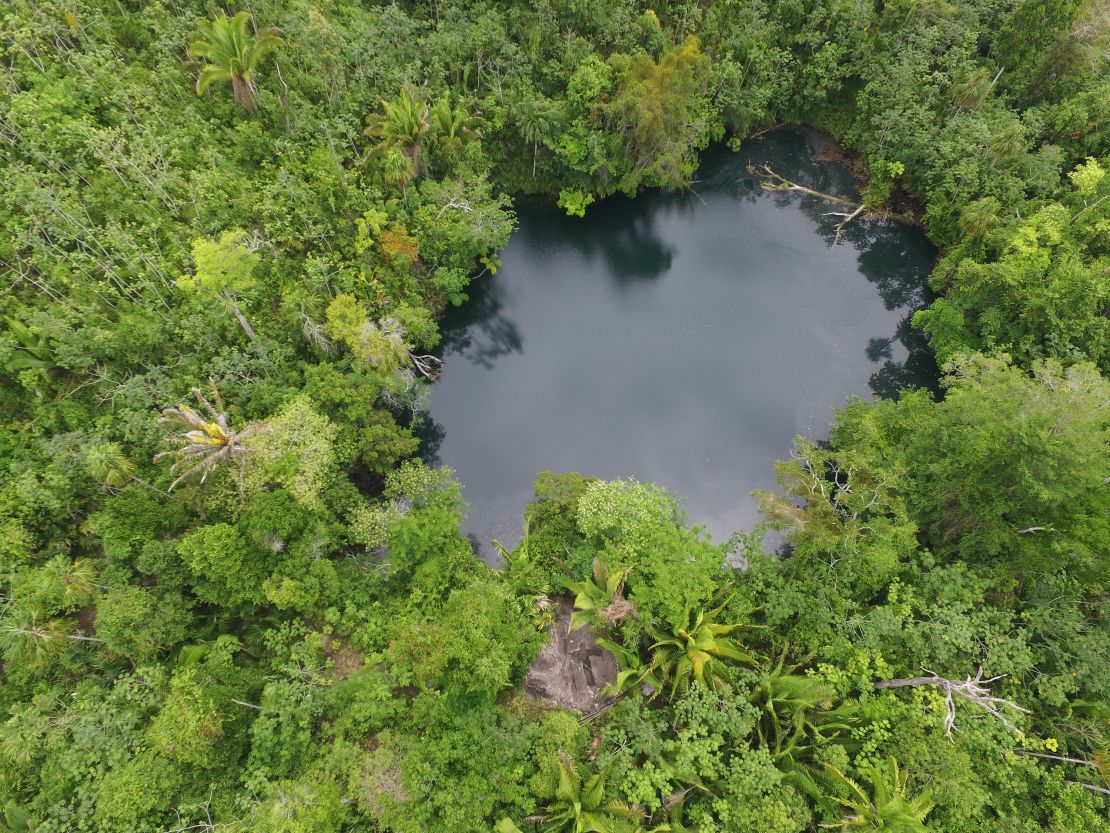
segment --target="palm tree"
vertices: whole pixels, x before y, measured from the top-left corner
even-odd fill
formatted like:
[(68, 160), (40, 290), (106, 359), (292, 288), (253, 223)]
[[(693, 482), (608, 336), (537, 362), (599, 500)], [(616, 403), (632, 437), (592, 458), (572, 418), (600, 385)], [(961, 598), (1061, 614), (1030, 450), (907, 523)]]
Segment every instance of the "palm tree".
[(671, 632), (654, 629), (653, 634), (657, 641), (651, 647), (653, 654), (650, 668), (662, 678), (671, 680), (671, 698), (678, 691), (686, 691), (692, 682), (716, 690), (731, 680), (730, 661), (756, 666), (758, 660), (727, 635), (741, 628), (744, 624), (719, 624), (715, 620), (723, 610), (723, 605), (710, 611), (698, 612), (687, 610), (685, 617), (687, 624)]
[(923, 821), (934, 805), (929, 790), (911, 798), (907, 793), (908, 773), (901, 771), (895, 759), (890, 756), (884, 769), (870, 765), (864, 770), (872, 785), (872, 796), (868, 794), (860, 785), (831, 764), (826, 765), (831, 783), (847, 791), (849, 797), (831, 796), (832, 800), (852, 812), (841, 822), (827, 826), (834, 827), (885, 831), (889, 833), (928, 833)]
[(601, 618), (610, 626), (614, 626), (627, 615), (637, 616), (635, 604), (623, 598), (623, 586), (629, 570), (611, 571), (605, 561), (596, 557), (593, 562), (593, 577), (580, 582), (564, 582), (567, 589), (575, 593), (574, 605), (575, 609), (570, 625), (572, 630), (592, 622), (595, 616)]
[(206, 420), (200, 413), (186, 405), (165, 409), (159, 420), (160, 424), (189, 428), (183, 435), (167, 438), (164, 443), (178, 447), (158, 454), (153, 458), (156, 462), (167, 457), (177, 458), (171, 469), (171, 474), (181, 473), (169, 487), (170, 491), (190, 476), (201, 473), (201, 484), (218, 465), (229, 462), (238, 462), (243, 465), (249, 450), (243, 441), (265, 427), (252, 423), (239, 431), (230, 428), (227, 414), (222, 412), (223, 404), (213, 382), (212, 387), (219, 410), (213, 407), (199, 388), (192, 388), (192, 392), (211, 421)]
[(446, 149), (452, 150), (460, 146), (465, 139), (480, 137), (480, 128), (485, 121), (479, 113), (471, 113), (463, 103), (452, 105), (450, 98), (445, 95), (436, 102), (429, 112), (429, 126)]
[(523, 104), (517, 116), (518, 126), (525, 143), (533, 146), (533, 160), (532, 177), (535, 178), (538, 153), (538, 145), (551, 131), (553, 124), (553, 110), (549, 102), (535, 99), (528, 99)]
[(530, 524), (525, 523), (522, 540), (515, 550), (508, 550), (495, 539), (491, 543), (504, 560), (504, 567), (498, 574), (517, 600), (522, 612), (529, 616), (538, 630), (544, 630), (555, 621), (556, 606), (555, 600), (551, 596), (549, 583), (541, 567), (531, 558), (529, 549), (530, 533)]
[(594, 773), (583, 782), (574, 768), (565, 761), (560, 761), (560, 776), (555, 795), (555, 802), (547, 807), (542, 830), (546, 833), (632, 833), (637, 830), (643, 814), (631, 806), (619, 801), (604, 801), (605, 772)]
[(26, 833), (30, 830), (31, 814), (13, 801), (8, 800), (0, 811), (0, 833)]
[(44, 335), (36, 332), (19, 320), (9, 317), (5, 317), (8, 333), (16, 343), (16, 349), (6, 363), (5, 368), (9, 373), (16, 374), (24, 370), (40, 370), (49, 378), (56, 377), (61, 368), (54, 364), (53, 353), (48, 340)]
[(383, 112), (369, 115), (364, 134), (381, 139), (370, 151), (371, 155), (383, 155), (393, 148), (398, 148), (408, 157), (412, 164), (413, 178), (420, 177), (423, 144), (431, 127), (428, 120), (430, 107), (418, 95), (415, 89), (406, 85), (392, 101), (381, 99)]
[(199, 96), (213, 82), (230, 81), (235, 99), (249, 113), (254, 112), (257, 89), (254, 76), (260, 62), (266, 55), (284, 44), (277, 28), (266, 28), (251, 36), (248, 26), (251, 18), (249, 12), (243, 11), (230, 18), (222, 14), (214, 20), (201, 23), (188, 48), (189, 54), (194, 57), (204, 57), (208, 62), (197, 77), (196, 90)]
[(19, 666), (34, 666), (44, 662), (64, 649), (67, 641), (102, 642), (98, 638), (69, 633), (64, 620), (48, 620), (40, 623), (37, 613), (21, 607), (14, 607), (0, 622), (0, 651), (7, 660)]
[(764, 672), (750, 696), (750, 702), (760, 710), (757, 734), (761, 745), (770, 751), (778, 768), (785, 774), (785, 781), (818, 800), (822, 798), (818, 780), (820, 776), (811, 766), (812, 750), (816, 745), (833, 740), (857, 722), (855, 703), (836, 703), (839, 698), (834, 687), (820, 678), (794, 673), (796, 667), (783, 669), (785, 651), (774, 669)]
[(599, 636), (595, 641), (597, 645), (613, 654), (618, 664), (618, 673), (615, 681), (604, 686), (602, 692), (603, 696), (610, 697), (620, 696), (643, 685), (647, 685), (658, 691), (661, 687), (659, 680), (653, 673), (653, 667), (643, 661), (637, 651), (631, 650), (616, 642)]

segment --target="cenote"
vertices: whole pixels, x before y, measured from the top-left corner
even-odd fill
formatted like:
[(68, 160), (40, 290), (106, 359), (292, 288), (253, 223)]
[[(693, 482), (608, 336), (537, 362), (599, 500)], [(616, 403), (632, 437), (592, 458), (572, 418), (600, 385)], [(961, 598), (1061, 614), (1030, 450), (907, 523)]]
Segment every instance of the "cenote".
[(488, 557), (490, 540), (515, 543), (536, 473), (543, 470), (652, 481), (683, 497), (690, 522), (702, 524), (719, 540), (757, 523), (753, 489), (774, 487), (773, 462), (788, 455), (793, 436), (826, 437), (832, 410), (850, 396), (894, 396), (903, 385), (934, 385), (936, 371), (922, 335), (910, 328), (910, 315), (922, 305), (936, 253), (920, 231), (887, 221), (851, 224), (836, 244), (834, 207), (808, 196), (763, 191), (746, 169), (750, 163), (770, 165), (776, 172), (819, 191), (853, 196), (852, 178), (839, 163), (817, 159), (822, 139), (806, 130), (782, 130), (743, 144), (738, 153), (719, 148), (706, 152), (692, 191), (611, 198), (591, 206), (585, 218), (567, 218), (555, 206), (518, 203), (519, 222), (496, 274), (475, 280), (465, 303), (444, 320), (443, 373), (431, 389), (423, 430), (426, 459), (455, 469), (471, 509), (464, 530)]

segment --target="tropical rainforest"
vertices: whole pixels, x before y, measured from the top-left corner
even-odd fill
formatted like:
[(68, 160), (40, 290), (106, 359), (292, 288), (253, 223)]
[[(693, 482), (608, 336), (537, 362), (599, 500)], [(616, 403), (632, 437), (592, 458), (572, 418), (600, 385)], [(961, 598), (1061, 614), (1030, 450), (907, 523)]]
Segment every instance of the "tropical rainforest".
[[(1097, 0), (231, 0), (9, 0), (0, 11), (0, 468), (0, 829), (8, 833), (634, 831), (799, 833), (816, 829), (1107, 833), (1110, 787), (1110, 12)], [(739, 143), (784, 123), (826, 130), (856, 156), (866, 216), (896, 215), (922, 226), (941, 253), (931, 283), (936, 299), (915, 317), (944, 370), (938, 391), (904, 390), (897, 399), (848, 402), (825, 438), (799, 438), (778, 466), (779, 489), (759, 495), (765, 524), (719, 543), (685, 521), (678, 498), (650, 484), (539, 472), (520, 543), (490, 570), (458, 530), (466, 507), (451, 472), (418, 461), (420, 396), (437, 371), (438, 319), (477, 275), (494, 272), (514, 224), (513, 200), (530, 193), (580, 215), (610, 194), (688, 187), (710, 143)], [(520, 687), (563, 598), (620, 663), (603, 708), (585, 715), (532, 702)]]

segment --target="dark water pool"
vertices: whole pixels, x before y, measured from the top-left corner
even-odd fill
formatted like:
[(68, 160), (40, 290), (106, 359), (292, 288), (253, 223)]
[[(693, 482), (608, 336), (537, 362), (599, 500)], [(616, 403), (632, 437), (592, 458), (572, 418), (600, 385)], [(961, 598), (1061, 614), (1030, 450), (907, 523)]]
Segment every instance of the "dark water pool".
[(687, 514), (720, 540), (758, 520), (750, 490), (774, 486), (773, 463), (787, 455), (793, 436), (825, 437), (832, 409), (849, 396), (892, 396), (906, 384), (932, 384), (937, 372), (921, 335), (909, 327), (909, 317), (921, 304), (936, 252), (919, 231), (890, 222), (856, 223), (834, 244), (835, 208), (805, 195), (764, 193), (745, 168), (760, 163), (820, 191), (852, 195), (852, 181), (841, 165), (814, 160), (819, 138), (804, 131), (780, 131), (744, 144), (737, 154), (721, 148), (706, 153), (693, 192), (610, 199), (591, 207), (584, 219), (567, 218), (555, 207), (520, 205), (518, 223), (496, 275), (475, 281), (468, 302), (448, 315), (444, 325), (444, 370), (432, 389), (424, 431), (426, 459), (455, 469), (471, 508), (465, 529), (487, 554), (490, 539), (515, 543), (536, 472), (573, 470), (605, 478), (631, 477), (653, 481), (686, 498)]

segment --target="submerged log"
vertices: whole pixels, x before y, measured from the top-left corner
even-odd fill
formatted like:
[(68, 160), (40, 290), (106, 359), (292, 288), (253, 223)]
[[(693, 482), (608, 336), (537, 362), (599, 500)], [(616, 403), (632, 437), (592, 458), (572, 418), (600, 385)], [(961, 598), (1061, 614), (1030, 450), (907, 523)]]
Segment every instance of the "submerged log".
[(772, 191), (789, 191), (803, 193), (831, 203), (842, 205), (854, 209), (860, 207), (859, 203), (850, 200), (814, 190), (789, 180), (775, 172), (767, 164), (759, 166), (748, 165), (747, 169), (749, 173), (759, 178), (761, 189)]
[(757, 166), (748, 164), (747, 171), (758, 179), (761, 188), (768, 191), (801, 193), (835, 205), (842, 206), (851, 210), (842, 212), (834, 211), (826, 212), (824, 216), (835, 216), (844, 218), (836, 225), (834, 243), (838, 243), (843, 230), (851, 221), (863, 215), (876, 219), (893, 219), (906, 224), (913, 224), (910, 217), (885, 210), (872, 209), (862, 203), (812, 189), (787, 179), (776, 172), (767, 164)]

